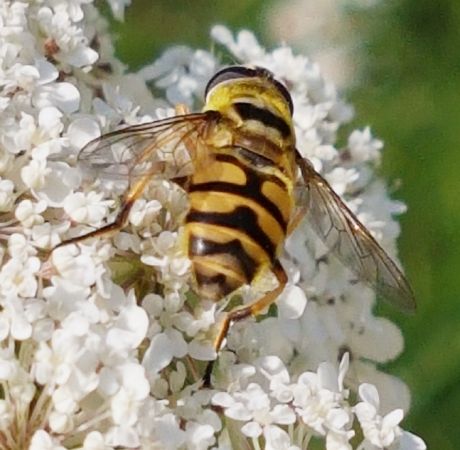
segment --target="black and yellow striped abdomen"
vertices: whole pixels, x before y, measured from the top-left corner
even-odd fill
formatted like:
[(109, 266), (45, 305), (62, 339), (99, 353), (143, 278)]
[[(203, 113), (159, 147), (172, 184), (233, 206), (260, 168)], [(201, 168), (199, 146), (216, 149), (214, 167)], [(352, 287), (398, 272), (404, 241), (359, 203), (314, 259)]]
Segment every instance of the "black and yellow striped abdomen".
[(237, 148), (222, 148), (212, 154), (209, 161), (193, 175), (188, 189), (189, 193), (190, 208), (185, 221), (185, 237), (199, 295), (217, 301), (244, 284), (249, 283), (264, 269), (270, 267), (275, 260), (284, 241), (293, 204), (290, 186), (277, 173), (268, 173), (257, 167), (247, 157), (248, 151)]
[(205, 146), (197, 147), (195, 170), (187, 185), (190, 208), (185, 220), (185, 238), (198, 293), (203, 297), (218, 300), (245, 284), (250, 284), (262, 270), (273, 269), (285, 239), (294, 203), (293, 199), (295, 139), (292, 122), (292, 102), (286, 88), (276, 81), (268, 71), (258, 68), (252, 69), (237, 65), (218, 72), (208, 83), (205, 94), (206, 100), (204, 111), (214, 111), (218, 116), (205, 133)]

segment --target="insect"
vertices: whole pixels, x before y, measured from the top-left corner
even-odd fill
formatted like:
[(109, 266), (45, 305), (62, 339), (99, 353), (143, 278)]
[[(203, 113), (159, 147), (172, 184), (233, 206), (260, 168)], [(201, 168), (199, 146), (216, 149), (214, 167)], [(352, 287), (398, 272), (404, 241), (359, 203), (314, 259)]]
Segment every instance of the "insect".
[[(59, 245), (79, 242), (88, 238), (106, 235), (120, 230), (126, 223), (131, 207), (153, 176), (163, 176), (182, 186), (189, 196), (189, 206), (184, 225), (184, 245), (191, 261), (196, 293), (203, 298), (219, 300), (245, 284), (250, 284), (263, 271), (272, 270), (278, 281), (278, 286), (252, 303), (230, 311), (223, 320), (214, 343), (215, 351), (219, 350), (232, 322), (259, 314), (277, 298), (287, 283), (287, 276), (278, 259), (285, 240), (305, 214), (312, 227), (333, 253), (363, 281), (370, 285), (386, 300), (402, 310), (411, 311), (415, 309), (415, 300), (409, 284), (400, 270), (329, 185), (297, 151), (292, 117), (293, 103), (287, 88), (266, 69), (258, 67), (232, 66), (218, 71), (209, 81), (205, 91), (205, 105), (202, 112), (181, 114), (170, 118), (133, 126), (106, 134), (87, 144), (78, 155), (79, 161), (95, 170), (102, 176), (120, 176), (130, 181), (116, 220), (111, 224), (82, 236), (65, 241)], [(184, 175), (177, 171), (175, 159), (182, 152), (187, 156), (194, 170)], [(300, 187), (303, 192), (303, 203), (296, 205), (295, 192)]]

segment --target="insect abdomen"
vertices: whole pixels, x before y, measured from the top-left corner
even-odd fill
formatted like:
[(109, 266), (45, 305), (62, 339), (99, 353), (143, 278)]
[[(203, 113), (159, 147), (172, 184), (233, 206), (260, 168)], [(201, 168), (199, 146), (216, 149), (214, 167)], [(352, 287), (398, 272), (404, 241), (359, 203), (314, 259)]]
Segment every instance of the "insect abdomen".
[(280, 247), (284, 241), (292, 205), (291, 197), (285, 184), (280, 178), (274, 175), (268, 175), (252, 167), (247, 162), (225, 152), (212, 154), (212, 159), (205, 166), (196, 171), (189, 186), (190, 209), (185, 220), (185, 234), (198, 292), (202, 297), (218, 300), (244, 284), (249, 284), (263, 268), (269, 267), (276, 258)]

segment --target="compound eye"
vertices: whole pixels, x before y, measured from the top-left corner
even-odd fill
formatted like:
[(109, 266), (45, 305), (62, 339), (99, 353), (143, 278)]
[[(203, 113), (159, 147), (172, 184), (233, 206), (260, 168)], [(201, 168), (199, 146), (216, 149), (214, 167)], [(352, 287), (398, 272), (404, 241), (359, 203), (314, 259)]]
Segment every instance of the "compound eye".
[(245, 66), (229, 66), (217, 72), (209, 81), (206, 87), (205, 92), (205, 98), (212, 89), (219, 84), (227, 81), (232, 80), (244, 78), (250, 78), (254, 77), (259, 76), (257, 69), (255, 69)]

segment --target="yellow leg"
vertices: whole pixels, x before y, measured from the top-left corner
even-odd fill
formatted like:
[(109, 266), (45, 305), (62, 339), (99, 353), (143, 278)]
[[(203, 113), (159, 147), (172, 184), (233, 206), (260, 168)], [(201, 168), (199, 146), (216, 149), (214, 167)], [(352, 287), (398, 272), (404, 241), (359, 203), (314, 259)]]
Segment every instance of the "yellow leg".
[[(248, 305), (236, 308), (228, 313), (224, 318), (220, 326), (219, 332), (214, 342), (214, 349), (218, 353), (227, 334), (231, 323), (237, 321), (244, 319), (250, 316), (257, 316), (274, 302), (284, 289), (287, 283), (288, 278), (284, 270), (278, 260), (273, 265), (272, 270), (278, 280), (278, 286), (270, 292), (266, 293), (263, 297)], [(203, 385), (208, 388), (211, 385), (210, 380), (212, 372), (214, 361), (211, 361), (207, 367), (203, 379)]]
[(70, 244), (73, 244), (84, 241), (91, 238), (106, 236), (116, 233), (126, 225), (130, 211), (135, 201), (142, 193), (146, 185), (150, 178), (149, 176), (145, 176), (135, 183), (125, 196), (123, 200), (121, 209), (113, 223), (111, 223), (100, 228), (80, 236), (65, 240), (54, 247), (53, 250), (60, 247)]

